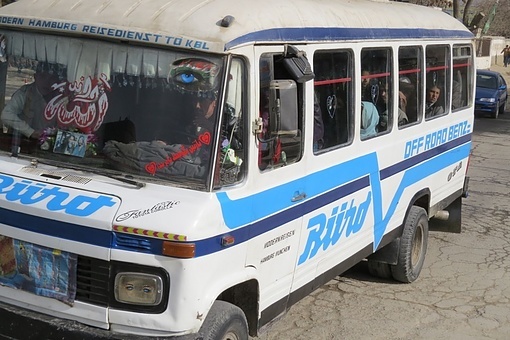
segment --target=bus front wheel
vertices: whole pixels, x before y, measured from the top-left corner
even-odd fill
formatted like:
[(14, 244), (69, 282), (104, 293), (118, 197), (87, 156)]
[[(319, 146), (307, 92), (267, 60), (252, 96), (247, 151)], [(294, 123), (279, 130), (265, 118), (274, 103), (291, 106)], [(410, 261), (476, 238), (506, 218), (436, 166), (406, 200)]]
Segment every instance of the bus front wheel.
[(406, 283), (411, 283), (417, 279), (422, 269), (426, 254), (428, 239), (428, 219), (426, 211), (422, 208), (417, 206), (412, 206), (406, 219), (402, 236), (401, 235), (398, 257), (398, 264), (391, 266), (392, 275), (395, 280)]
[(246, 318), (244, 312), (238, 307), (228, 302), (217, 300), (214, 303), (205, 320), (200, 332), (201, 339), (206, 340), (248, 340), (248, 327)]

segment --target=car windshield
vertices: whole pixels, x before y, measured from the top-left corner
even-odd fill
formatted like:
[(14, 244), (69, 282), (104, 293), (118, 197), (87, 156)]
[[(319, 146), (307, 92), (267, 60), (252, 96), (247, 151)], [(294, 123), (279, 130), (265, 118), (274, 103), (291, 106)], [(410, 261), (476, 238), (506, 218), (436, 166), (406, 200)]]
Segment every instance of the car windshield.
[(497, 89), (498, 85), (497, 78), (491, 75), (477, 74), (477, 87), (492, 89)]
[(213, 158), (212, 147), (216, 133), (219, 91), (223, 72), (223, 60), (216, 56), (156, 49), (73, 38), (3, 31), (0, 84), (2, 92), (2, 131), (0, 137), (0, 149), (20, 157), (27, 156), (47, 163), (135, 176), (144, 180), (163, 180), (197, 187), (197, 183), (205, 187), (212, 168)]

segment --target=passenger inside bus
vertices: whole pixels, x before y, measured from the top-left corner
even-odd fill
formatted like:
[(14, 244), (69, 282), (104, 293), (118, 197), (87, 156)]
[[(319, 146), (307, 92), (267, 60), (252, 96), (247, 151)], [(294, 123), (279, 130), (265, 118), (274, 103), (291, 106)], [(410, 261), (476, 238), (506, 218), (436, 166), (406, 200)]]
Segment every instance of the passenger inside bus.
[(416, 90), (410, 78), (405, 76), (399, 78), (399, 108), (404, 111), (407, 117), (407, 122), (398, 125), (401, 126), (405, 125), (409, 123), (416, 122), (418, 117), (417, 112), (418, 112), (417, 105)]
[(375, 97), (372, 93), (374, 92), (372, 91), (377, 91), (377, 82), (378, 84), (377, 78), (371, 78), (370, 76), (370, 72), (367, 70), (363, 70), (361, 74), (361, 80), (362, 90), (361, 88), (362, 101), (368, 101), (373, 102)]
[(456, 109), (464, 106), (465, 105), (465, 101), (462, 96), (462, 75), (460, 71), (458, 69), (458, 71), (454, 73), (453, 81), (452, 86), (452, 109)]
[(324, 125), (322, 113), (317, 93), (314, 93), (314, 117), (313, 140), (313, 151), (315, 152), (323, 148), (324, 144)]
[(428, 87), (427, 91), (426, 104), (425, 117), (428, 118), (444, 113), (444, 108), (440, 105), (439, 100), (441, 93), (441, 89), (436, 85), (432, 85)]
[[(386, 109), (381, 113), (378, 126), (378, 132), (386, 131), (388, 128), (388, 124), (391, 124), (391, 120), (389, 120), (389, 114), (388, 109), (391, 108), (391, 105), (388, 105), (388, 96), (390, 95), (388, 90), (388, 86), (387, 84), (381, 88), (381, 98), (385, 104)], [(405, 95), (399, 90), (399, 96), (398, 119), (398, 126), (404, 125), (408, 123), (408, 119), (406, 113), (402, 108), (407, 104), (407, 100)]]
[(27, 138), (38, 139), (45, 128), (56, 125), (55, 123), (44, 118), (44, 113), (46, 105), (56, 95), (56, 88), (51, 86), (58, 84), (61, 80), (57, 74), (57, 72), (50, 64), (39, 62), (33, 76), (34, 82), (24, 85), (15, 92), (12, 97), (7, 103), (1, 114), (2, 123), (10, 129), (14, 129), (18, 131)]
[(361, 114), (361, 139), (366, 139), (375, 136), (377, 133), (377, 127), (379, 123), (380, 118), (377, 109), (373, 103), (366, 101), (362, 101), (361, 106), (362, 111)]
[[(212, 139), (216, 118), (216, 106), (218, 86), (217, 76), (219, 68), (215, 63), (197, 58), (186, 58), (176, 60), (172, 63), (168, 75), (167, 80), (172, 89), (173, 102), (181, 102), (180, 108), (182, 112), (171, 113), (167, 110), (160, 110), (161, 114), (157, 116), (158, 122), (156, 129), (142, 128), (143, 133), (152, 132), (154, 136), (142, 135), (138, 142), (126, 144), (118, 140), (106, 140), (103, 151), (114, 167), (129, 167), (141, 172), (144, 171), (152, 175), (184, 175), (188, 177), (202, 177), (206, 175), (210, 159)], [(149, 103), (144, 107), (151, 107), (155, 103)], [(175, 109), (175, 104), (167, 107)], [(141, 121), (137, 126), (143, 126)], [(153, 121), (151, 127), (155, 127)]]

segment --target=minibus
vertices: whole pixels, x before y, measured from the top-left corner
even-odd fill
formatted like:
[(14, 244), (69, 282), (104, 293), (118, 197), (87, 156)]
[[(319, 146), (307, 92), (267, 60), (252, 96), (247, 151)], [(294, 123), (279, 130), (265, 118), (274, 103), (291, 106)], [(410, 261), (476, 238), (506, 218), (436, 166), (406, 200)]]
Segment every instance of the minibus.
[(164, 339), (246, 339), (257, 336), (294, 304), (331, 279), (363, 260), (373, 276), (402, 283), (417, 281), (425, 259), (429, 231), (460, 232), (462, 199), (469, 193), (467, 172), (472, 140), (475, 59), (472, 33), (454, 18), (437, 9), (390, 1), (360, 0), (229, 1), (223, 0), (21, 0), (0, 8), (0, 312), (0, 334), (11, 339)]

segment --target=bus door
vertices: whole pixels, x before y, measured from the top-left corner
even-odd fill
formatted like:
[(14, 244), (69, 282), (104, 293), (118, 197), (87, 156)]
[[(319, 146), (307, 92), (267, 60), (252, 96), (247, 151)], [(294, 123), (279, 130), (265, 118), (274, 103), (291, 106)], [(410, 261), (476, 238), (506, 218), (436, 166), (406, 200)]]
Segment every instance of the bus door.
[(259, 225), (252, 230), (261, 236), (252, 238), (252, 246), (247, 258), (247, 264), (258, 268), (261, 300), (260, 311), (270, 306), (280, 309), (279, 313), (285, 310), (294, 272), (302, 223), (303, 205), (307, 196), (304, 185), (306, 170), (306, 164), (303, 159), (303, 95), (304, 83), (300, 83), (283, 62), (284, 48), (280, 46), (255, 47), (257, 59), (256, 71), (259, 75), (260, 82), (256, 89), (259, 128), (253, 137), (255, 141), (257, 162), (251, 174), (255, 190), (253, 208), (254, 223)]

